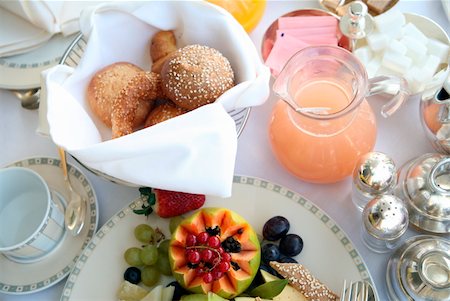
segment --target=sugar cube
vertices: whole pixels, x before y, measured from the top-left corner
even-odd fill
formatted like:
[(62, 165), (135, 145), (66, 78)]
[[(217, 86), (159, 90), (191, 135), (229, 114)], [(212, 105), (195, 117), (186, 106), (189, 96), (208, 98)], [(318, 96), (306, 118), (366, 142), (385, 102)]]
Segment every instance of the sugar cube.
[(440, 61), (438, 57), (433, 55), (429, 55), (421, 67), (422, 67), (422, 72), (431, 78), (436, 72), (440, 63)]
[(419, 41), (414, 38), (410, 36), (404, 36), (400, 41), (407, 49), (407, 55), (413, 59), (414, 61), (418, 61), (422, 59), (426, 55), (427, 51), (427, 50), (426, 46)]
[(387, 47), (388, 46), (389, 38), (387, 35), (380, 33), (373, 33), (369, 35), (368, 35), (366, 39), (369, 46), (373, 51), (378, 51), (383, 49)]
[(407, 23), (402, 29), (402, 34), (405, 36), (409, 36), (413, 38), (423, 44), (425, 44), (428, 42), (428, 38), (413, 24), (411, 23)]
[(406, 54), (407, 50), (407, 48), (404, 44), (397, 40), (394, 39), (389, 42), (389, 47), (388, 45), (387, 51), (390, 51), (401, 54), (402, 55)]
[(408, 69), (412, 64), (412, 59), (406, 56), (390, 52), (385, 52), (382, 59), (382, 66), (386, 68), (402, 74), (406, 73)]
[(389, 32), (393, 30), (399, 30), (405, 23), (405, 16), (400, 12), (391, 10), (387, 12), (377, 16), (374, 19), (375, 25), (379, 32), (385, 33)]
[(372, 58), (372, 52), (369, 47), (365, 46), (363, 47), (361, 47), (354, 50), (354, 55), (360, 59), (363, 64), (367, 64)]
[(428, 51), (428, 53), (437, 56), (440, 60), (440, 62), (445, 63), (443, 62), (448, 62), (449, 56), (449, 45), (435, 39), (428, 39), (427, 47)]
[(379, 71), (381, 64), (381, 60), (377, 57), (373, 57), (366, 65), (366, 71), (368, 75), (369, 78), (371, 78), (378, 74), (378, 69)]

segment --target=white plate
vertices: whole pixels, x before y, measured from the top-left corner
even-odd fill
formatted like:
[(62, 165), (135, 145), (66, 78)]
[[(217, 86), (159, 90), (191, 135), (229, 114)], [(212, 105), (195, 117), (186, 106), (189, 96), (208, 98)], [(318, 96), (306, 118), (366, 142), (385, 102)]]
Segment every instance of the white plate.
[(27, 53), (13, 56), (0, 58), (0, 88), (5, 89), (11, 89), (15, 90), (28, 89), (40, 87), (40, 72), (57, 64), (58, 64), (65, 51), (74, 39), (75, 35), (72, 35), (64, 37), (61, 33), (53, 36), (50, 40), (40, 47)]
[[(57, 283), (66, 277), (71, 271), (81, 251), (88, 243), (93, 236), (97, 228), (98, 222), (97, 210), (98, 206), (95, 192), (90, 182), (79, 169), (69, 164), (68, 169), (70, 179), (73, 186), (78, 191), (88, 200), (90, 214), (86, 214), (85, 225), (79, 236), (74, 237), (65, 232), (62, 242), (50, 253), (44, 258), (38, 262), (22, 264), (15, 262), (0, 254), (0, 292), (10, 294), (24, 294), (33, 293), (49, 287)], [(67, 200), (69, 193), (65, 186), (62, 171), (59, 160), (55, 158), (38, 157), (21, 160), (7, 166), (20, 166), (32, 169), (41, 175), (46, 181), (50, 189), (59, 193)]]
[[(335, 222), (316, 206), (299, 195), (278, 185), (259, 179), (242, 176), (234, 176), (233, 196), (227, 199), (213, 198), (208, 197), (205, 206), (227, 207), (239, 213), (251, 223), (257, 233), (261, 233), (264, 222), (274, 215), (283, 215), (290, 221), (291, 225), (290, 233), (297, 233), (304, 239), (304, 249), (297, 257), (298, 261), (306, 266), (320, 279), (335, 291), (339, 292), (344, 279), (351, 280), (363, 279), (373, 283), (366, 266), (351, 242)], [(82, 253), (66, 283), (61, 297), (61, 301), (90, 300), (117, 300), (116, 293), (127, 265), (123, 258), (124, 251), (131, 246), (140, 246), (133, 234), (134, 227), (141, 223), (148, 223), (161, 228), (164, 233), (168, 234), (168, 222), (152, 214), (148, 218), (134, 214), (132, 210), (141, 207), (141, 200), (136, 200), (113, 216), (98, 232)], [(163, 279), (165, 285), (171, 279)]]

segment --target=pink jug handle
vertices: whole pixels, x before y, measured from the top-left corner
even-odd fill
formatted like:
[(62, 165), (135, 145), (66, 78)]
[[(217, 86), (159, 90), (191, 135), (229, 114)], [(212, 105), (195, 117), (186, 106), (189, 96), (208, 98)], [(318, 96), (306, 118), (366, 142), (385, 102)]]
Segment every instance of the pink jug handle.
[(384, 94), (394, 95), (381, 109), (381, 113), (383, 117), (387, 117), (391, 116), (394, 112), (398, 110), (410, 95), (407, 82), (404, 78), (393, 76), (379, 76), (369, 79), (369, 91), (367, 96), (370, 96), (383, 93)]

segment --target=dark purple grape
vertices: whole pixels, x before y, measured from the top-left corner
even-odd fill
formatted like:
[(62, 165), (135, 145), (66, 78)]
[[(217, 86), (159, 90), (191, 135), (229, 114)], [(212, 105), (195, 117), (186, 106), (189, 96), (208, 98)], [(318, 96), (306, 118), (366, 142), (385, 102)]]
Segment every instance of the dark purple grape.
[(290, 228), (290, 226), (289, 221), (284, 217), (280, 216), (276, 216), (271, 218), (264, 224), (263, 231), (263, 235), (265, 239), (271, 241), (275, 241), (282, 238), (283, 237), (287, 234)]
[(135, 267), (128, 267), (124, 273), (124, 279), (129, 282), (135, 284), (137, 284), (141, 282), (141, 272), (139, 268)]
[(179, 301), (183, 295), (186, 295), (190, 293), (180, 285), (177, 281), (174, 281), (166, 285), (166, 287), (172, 286), (175, 288), (172, 300), (175, 301)]
[(268, 263), (271, 261), (276, 261), (278, 260), (280, 256), (280, 252), (278, 246), (274, 244), (270, 243), (269, 243), (262, 246), (261, 253), (263, 262)]
[(288, 256), (295, 256), (299, 254), (302, 251), (303, 247), (303, 241), (301, 237), (299, 235), (295, 234), (288, 234), (282, 238), (281, 239), (279, 245), (279, 250), (283, 255)]
[(278, 262), (283, 263), (298, 263), (298, 261), (291, 257), (287, 256), (281, 255), (279, 259), (278, 258)]

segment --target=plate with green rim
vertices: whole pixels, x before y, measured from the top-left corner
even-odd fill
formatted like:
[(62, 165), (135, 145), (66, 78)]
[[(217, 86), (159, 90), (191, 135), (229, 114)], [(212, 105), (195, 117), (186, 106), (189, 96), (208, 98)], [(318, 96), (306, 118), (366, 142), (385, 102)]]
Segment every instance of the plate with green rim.
[[(97, 198), (93, 186), (85, 175), (75, 166), (68, 164), (68, 171), (71, 182), (74, 188), (79, 192), (88, 200), (89, 214), (86, 214), (85, 225), (81, 232), (78, 236), (74, 237), (68, 233), (65, 233), (61, 242), (52, 251), (39, 261), (32, 263), (21, 263), (15, 262), (0, 253), (0, 293), (11, 294), (28, 294), (40, 291), (54, 285), (64, 279), (71, 271), (77, 261), (78, 257), (82, 250), (89, 242), (96, 232), (98, 224), (98, 207)], [(69, 192), (65, 185), (64, 179), (61, 167), (61, 162), (58, 158), (40, 157), (33, 157), (14, 162), (4, 167), (18, 166), (32, 169), (42, 176), (47, 183), (51, 191), (55, 191), (65, 199), (63, 203), (69, 198)]]
[[(365, 264), (349, 238), (339, 226), (323, 211), (314, 204), (301, 196), (297, 193), (278, 185), (262, 179), (251, 177), (234, 175), (232, 198), (207, 197), (204, 207), (223, 207), (233, 210), (245, 218), (253, 227), (257, 233), (261, 233), (263, 225), (267, 220), (275, 215), (285, 216), (290, 222), (291, 226), (289, 233), (296, 233), (302, 237), (304, 242), (303, 251), (295, 257), (298, 262), (304, 265), (319, 279), (338, 294), (345, 280), (365, 280), (373, 284), (372, 278)], [(143, 223), (148, 223), (152, 226), (160, 228), (167, 237), (169, 220), (157, 217), (154, 213), (147, 217), (134, 214), (132, 210), (141, 208), (142, 200), (138, 198), (118, 212), (107, 222), (99, 230), (84, 250), (69, 277), (63, 290), (61, 301), (104, 300), (112, 300), (117, 299), (116, 293), (123, 279), (123, 273), (128, 267), (122, 255), (128, 247), (139, 247), (140, 243), (134, 238), (133, 231), (136, 226)], [(159, 281), (165, 285), (174, 280), (169, 277), (164, 277)]]

